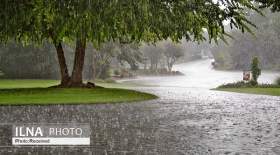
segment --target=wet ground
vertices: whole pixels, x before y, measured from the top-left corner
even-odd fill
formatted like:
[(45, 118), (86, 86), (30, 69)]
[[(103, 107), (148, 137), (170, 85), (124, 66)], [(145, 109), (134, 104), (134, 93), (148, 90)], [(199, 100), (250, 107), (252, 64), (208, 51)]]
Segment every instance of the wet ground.
[[(143, 91), (153, 93), (161, 97), (156, 100), (135, 103), (84, 105), (40, 106), (6, 106), (0, 107), (0, 121), (2, 124), (0, 142), (1, 143), (0, 154), (28, 154), (69, 154), (118, 155), (158, 155), (215, 154), (250, 154), (255, 155), (280, 154), (280, 97), (276, 97), (260, 95), (252, 95), (214, 91), (208, 89), (219, 83), (235, 80), (240, 76), (240, 72), (230, 72), (222, 74), (216, 73), (223, 77), (215, 83), (216, 78), (212, 77), (217, 74), (205, 65), (203, 69), (201, 64), (208, 64), (209, 60), (196, 62), (192, 64), (186, 64), (191, 68), (184, 70), (185, 74), (194, 71), (192, 75), (198, 75), (191, 78), (191, 74), (179, 77), (153, 77), (136, 79), (122, 82), (140, 82), (154, 86), (134, 88)], [(4, 127), (17, 122), (36, 123), (90, 123), (92, 131), (91, 136), (91, 145), (88, 147), (13, 147), (9, 143), (5, 143), (9, 137), (10, 131)], [(275, 73), (267, 73), (266, 76), (261, 77), (264, 82), (273, 80)], [(198, 69), (202, 74), (196, 72), (194, 68), (198, 65), (202, 68)], [(175, 67), (180, 69), (180, 65)]]

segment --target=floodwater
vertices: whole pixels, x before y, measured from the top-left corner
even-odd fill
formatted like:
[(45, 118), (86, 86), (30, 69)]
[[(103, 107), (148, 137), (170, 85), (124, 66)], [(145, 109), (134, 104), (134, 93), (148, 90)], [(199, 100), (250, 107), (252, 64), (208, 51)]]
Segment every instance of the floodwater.
[[(204, 155), (211, 154), (215, 155), (224, 154), (241, 155), (245, 154), (260, 155), (280, 154), (280, 97), (260, 95), (241, 94), (235, 93), (215, 91), (209, 89), (224, 83), (236, 81), (242, 79), (242, 72), (234, 72), (216, 71), (210, 68), (210, 64), (211, 60), (202, 60), (184, 64), (176, 65), (175, 68), (185, 74), (184, 76), (168, 77), (141, 77), (134, 79), (120, 81), (120, 82), (137, 83), (142, 83), (148, 86), (133, 88), (135, 89), (156, 94), (161, 98), (155, 100), (133, 103), (86, 105), (64, 105), (42, 106), (4, 106), (0, 107), (0, 121), (5, 125), (18, 122), (35, 123), (90, 123), (91, 127), (91, 145), (84, 147), (14, 147), (4, 141), (10, 138), (4, 135), (9, 135), (9, 130), (1, 129), (1, 134), (0, 141), (1, 145), (0, 154), (17, 153), (28, 154), (78, 154), (109, 155)], [(264, 72), (260, 80), (263, 82), (272, 82), (278, 73)]]
[[(129, 79), (123, 80), (121, 82), (137, 83), (141, 83), (154, 86), (167, 87), (174, 87), (197, 88), (214, 88), (222, 84), (234, 82), (241, 81), (243, 77), (243, 71), (218, 71), (213, 69), (211, 65), (212, 59), (206, 59), (204, 60), (192, 61), (192, 62), (180, 64), (174, 66), (174, 70), (182, 72), (185, 76), (178, 76), (156, 77), (139, 77), (133, 80)], [(280, 74), (275, 72), (263, 71), (258, 81), (261, 83), (273, 83)]]

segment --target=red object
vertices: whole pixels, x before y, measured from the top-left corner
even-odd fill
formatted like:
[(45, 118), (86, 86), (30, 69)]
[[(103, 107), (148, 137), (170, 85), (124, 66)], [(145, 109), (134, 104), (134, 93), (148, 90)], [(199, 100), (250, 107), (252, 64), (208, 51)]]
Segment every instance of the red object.
[(249, 81), (251, 78), (251, 72), (249, 71), (243, 71), (243, 80), (245, 81)]

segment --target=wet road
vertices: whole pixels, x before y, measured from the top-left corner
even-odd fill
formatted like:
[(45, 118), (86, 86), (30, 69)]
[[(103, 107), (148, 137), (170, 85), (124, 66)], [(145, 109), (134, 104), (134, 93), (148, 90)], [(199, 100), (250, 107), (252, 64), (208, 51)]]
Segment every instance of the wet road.
[[(159, 99), (137, 103), (109, 104), (91, 105), (45, 106), (24, 106), (18, 107), (12, 106), (0, 107), (0, 120), (3, 126), (12, 123), (21, 122), (26, 122), (65, 123), (69, 122), (76, 123), (91, 123), (91, 147), (10, 147), (10, 145), (4, 142), (7, 136), (1, 135), (0, 139), (1, 147), (0, 152), (4, 154), (8, 153), (21, 153), (40, 154), (67, 154), (122, 155), (174, 155), (197, 154), (250, 154), (255, 155), (276, 154), (280, 154), (280, 97), (276, 97), (260, 95), (252, 95), (224, 92), (213, 91), (208, 89), (224, 82), (231, 82), (240, 78), (240, 72), (229, 72), (215, 71), (209, 68), (209, 60), (205, 60), (176, 66), (176, 68), (181, 70), (187, 75), (178, 77), (154, 77), (142, 78), (121, 82), (139, 82), (154, 86), (136, 88), (136, 89), (156, 94), (160, 97)], [(276, 74), (274, 73), (268, 73), (260, 78), (264, 82), (268, 82), (272, 81)], [(4, 133), (9, 134), (9, 131), (2, 127), (0, 133)]]

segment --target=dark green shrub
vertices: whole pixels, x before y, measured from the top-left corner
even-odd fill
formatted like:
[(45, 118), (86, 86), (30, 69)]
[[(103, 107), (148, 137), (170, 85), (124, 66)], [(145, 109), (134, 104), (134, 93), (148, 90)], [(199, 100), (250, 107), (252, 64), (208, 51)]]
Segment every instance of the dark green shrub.
[(241, 81), (238, 82), (225, 84), (218, 87), (219, 88), (280, 88), (280, 85), (272, 84), (256, 84), (256, 82), (254, 81), (247, 82)]
[(250, 80), (249, 83), (249, 85), (254, 86), (258, 85), (258, 82), (254, 80)]
[(245, 81), (237, 81), (239, 82), (232, 83), (224, 84), (218, 87), (219, 88), (237, 88), (244, 87), (248, 87), (251, 85), (248, 83), (243, 82)]
[(261, 74), (261, 69), (259, 67), (259, 61), (257, 57), (254, 57), (252, 60), (251, 66), (252, 76), (252, 80), (251, 80), (253, 85), (257, 85), (257, 82), (258, 78)]
[(118, 70), (114, 70), (114, 75), (120, 75), (120, 71)]
[(101, 70), (100, 69), (100, 73), (98, 77), (98, 78), (102, 79), (106, 79), (110, 77), (110, 66), (108, 63), (106, 66), (105, 64)]
[(280, 86), (280, 77), (278, 77), (275, 82), (275, 84)]

